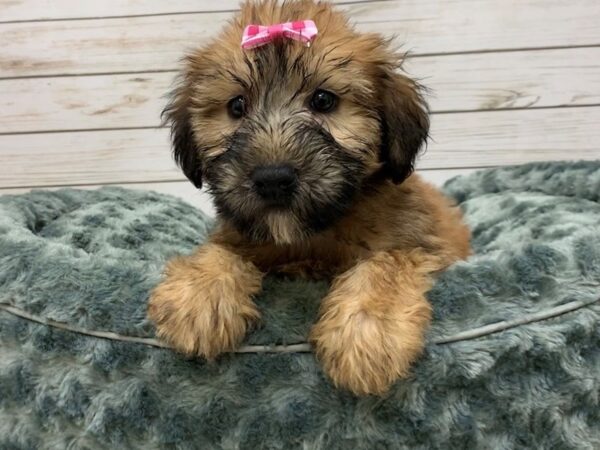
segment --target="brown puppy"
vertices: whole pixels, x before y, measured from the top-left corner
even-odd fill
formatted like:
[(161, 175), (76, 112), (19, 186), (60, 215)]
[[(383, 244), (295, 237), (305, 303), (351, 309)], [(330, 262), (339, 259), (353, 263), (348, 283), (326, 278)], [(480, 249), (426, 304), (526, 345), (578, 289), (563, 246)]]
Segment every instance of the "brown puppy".
[[(433, 187), (411, 174), (415, 157), (428, 136), (428, 111), (417, 84), (399, 72), (403, 57), (389, 48), (388, 42), (375, 34), (360, 34), (348, 25), (347, 19), (328, 4), (307, 0), (277, 1), (268, 0), (243, 4), (242, 10), (217, 38), (188, 56), (181, 83), (165, 113), (172, 126), (174, 155), (187, 177), (199, 187), (204, 179), (214, 199), (220, 221), (210, 240), (192, 255), (169, 262), (164, 280), (152, 293), (148, 315), (157, 325), (158, 334), (180, 351), (212, 358), (237, 347), (260, 314), (251, 298), (259, 292), (265, 272), (278, 272), (331, 278), (333, 282), (310, 337), (318, 358), (336, 385), (358, 394), (384, 393), (395, 380), (406, 375), (423, 348), (424, 334), (430, 320), (430, 307), (424, 296), (432, 282), (431, 275), (469, 254), (469, 231), (461, 220), (461, 213)], [(286, 37), (252, 50), (243, 50), (240, 45), (244, 26), (251, 24), (267, 25), (311, 18), (320, 31), (310, 48)]]

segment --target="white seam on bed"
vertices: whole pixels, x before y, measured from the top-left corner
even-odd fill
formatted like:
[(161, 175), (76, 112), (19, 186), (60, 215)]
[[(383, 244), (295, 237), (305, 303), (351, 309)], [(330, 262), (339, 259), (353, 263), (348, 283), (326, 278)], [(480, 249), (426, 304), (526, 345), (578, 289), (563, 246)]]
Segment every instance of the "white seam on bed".
[[(446, 337), (441, 338), (431, 341), (433, 344), (440, 345), (469, 340), (492, 334), (522, 325), (549, 319), (571, 312), (600, 301), (600, 297), (592, 300), (584, 301), (574, 301), (539, 312), (524, 315), (517, 319), (499, 322), (468, 330)], [(29, 321), (75, 333), (105, 339), (142, 344), (162, 348), (171, 348), (169, 345), (153, 338), (146, 338), (123, 335), (111, 332), (88, 330), (75, 326), (66, 324), (34, 315), (10, 304), (0, 302), (0, 310)], [(237, 348), (234, 353), (291, 353), (311, 352), (311, 347), (309, 343), (304, 342), (288, 345), (247, 345)]]

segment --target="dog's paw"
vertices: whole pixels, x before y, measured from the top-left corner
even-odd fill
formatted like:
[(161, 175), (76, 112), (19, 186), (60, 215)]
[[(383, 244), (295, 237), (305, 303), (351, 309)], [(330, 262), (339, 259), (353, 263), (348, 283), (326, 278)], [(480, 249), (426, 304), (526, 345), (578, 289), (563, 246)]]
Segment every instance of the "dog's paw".
[[(212, 360), (221, 353), (234, 350), (240, 345), (249, 327), (259, 319), (259, 313), (251, 297), (260, 287), (260, 278), (257, 274), (233, 270), (230, 266), (212, 258), (194, 259), (190, 258), (173, 259), (167, 267), (166, 277), (152, 292), (148, 308), (148, 317), (155, 323), (158, 337), (173, 346), (176, 350), (191, 355), (200, 355)], [(210, 265), (211, 260), (218, 265)]]
[[(386, 393), (394, 382), (409, 375), (411, 365), (421, 353), (423, 346), (423, 322), (421, 318), (413, 322), (409, 314), (399, 320), (378, 315), (371, 315), (365, 311), (347, 314), (343, 307), (327, 311), (314, 327), (311, 334), (311, 338), (316, 354), (322, 365), (325, 372), (337, 387), (348, 390), (357, 395), (381, 395)], [(421, 316), (426, 318), (428, 311), (426, 307)]]

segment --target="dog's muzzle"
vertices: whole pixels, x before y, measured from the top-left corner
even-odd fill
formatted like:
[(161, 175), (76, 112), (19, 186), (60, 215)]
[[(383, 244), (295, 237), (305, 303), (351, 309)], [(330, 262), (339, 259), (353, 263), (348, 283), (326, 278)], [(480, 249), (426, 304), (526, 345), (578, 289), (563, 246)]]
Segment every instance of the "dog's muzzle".
[(297, 174), (293, 167), (288, 164), (280, 164), (276, 165), (269, 165), (256, 167), (252, 172), (251, 177), (256, 192), (269, 206), (287, 206), (289, 202), (296, 190), (298, 182)]

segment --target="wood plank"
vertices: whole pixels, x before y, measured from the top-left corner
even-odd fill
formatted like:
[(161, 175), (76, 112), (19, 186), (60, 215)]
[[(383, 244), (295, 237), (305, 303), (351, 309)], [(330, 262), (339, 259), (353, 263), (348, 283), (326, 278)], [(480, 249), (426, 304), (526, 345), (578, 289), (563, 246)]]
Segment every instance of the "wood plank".
[(484, 167), (552, 160), (593, 160), (600, 159), (600, 128), (597, 124), (600, 120), (600, 107), (576, 107), (551, 109), (477, 112), (432, 115), (432, 139), (428, 150), (422, 157), (419, 167), (424, 168)]
[(424, 85), (430, 88), (430, 105), (433, 111), (458, 111), (539, 107), (574, 106), (600, 104), (600, 46), (589, 48), (579, 48), (452, 55), (409, 58), (405, 64), (405, 69), (410, 75), (420, 79)]
[(166, 129), (133, 130), (11, 135), (0, 136), (0, 160), (2, 164), (0, 171), (0, 187), (40, 186), (71, 184), (96, 184), (126, 182), (165, 181), (182, 179), (182, 175), (171, 160), (168, 133)]
[[(586, 105), (600, 104), (600, 47), (585, 48), (437, 56), (414, 58), (407, 61), (406, 69), (431, 89), (430, 104), (432, 111), (456, 111)], [(169, 91), (176, 72), (158, 73), (0, 80), (0, 132), (7, 133), (38, 131), (83, 130), (122, 127), (146, 127), (160, 125), (160, 113), (166, 102), (164, 95)]]
[(15, 132), (94, 129), (122, 127), (143, 127), (160, 125), (160, 113), (167, 101), (165, 97), (175, 76), (174, 72), (162, 73), (71, 77), (36, 78), (0, 80), (0, 132), (5, 133)]
[[(179, 0), (175, 2), (160, 0), (107, 0), (97, 1), (65, 0), (0, 0), (0, 22), (43, 20), (54, 20), (80, 18), (115, 17), (145, 15), (228, 11), (238, 9), (241, 0), (222, 0), (218, 1), (206, 0)], [(347, 3), (365, 2), (370, 0), (329, 0), (335, 3)]]
[[(600, 159), (600, 107), (574, 107), (553, 109), (477, 112), (434, 115), (432, 119), (432, 141), (417, 165), (421, 169), (444, 169), (482, 167), (548, 160), (573, 159)], [(133, 183), (182, 180), (183, 176), (171, 160), (167, 129), (148, 129), (7, 135), (0, 136), (0, 187), (45, 186), (71, 184)]]
[[(360, 30), (394, 34), (399, 44), (404, 43), (415, 55), (483, 51), (502, 49), (579, 46), (600, 44), (600, 3), (596, 0), (575, 0), (568, 2), (557, 0), (523, 0), (507, 8), (504, 0), (406, 0), (343, 5)], [(175, 69), (185, 49), (200, 44), (213, 36), (229, 17), (230, 13), (203, 13), (143, 17), (2, 24), (0, 28), (0, 42), (11, 43), (0, 48), (0, 72), (2, 77), (14, 77), (67, 74), (155, 71)]]
[[(189, 181), (173, 181), (175, 182), (145, 183), (115, 184), (119, 186), (130, 189), (150, 190), (179, 197), (211, 216), (215, 216), (215, 210), (211, 198), (208, 194), (205, 189), (197, 190)], [(443, 169), (441, 170), (423, 170), (419, 171), (420, 175), (429, 182), (438, 186), (442, 186), (446, 181), (456, 176), (462, 175), (466, 175), (475, 171), (477, 169)], [(61, 186), (46, 187), (42, 189), (53, 190), (60, 189), (65, 187), (79, 189), (97, 189), (104, 185), (65, 185)], [(12, 195), (25, 193), (37, 188), (10, 188), (6, 189), (0, 189), (0, 195)]]

